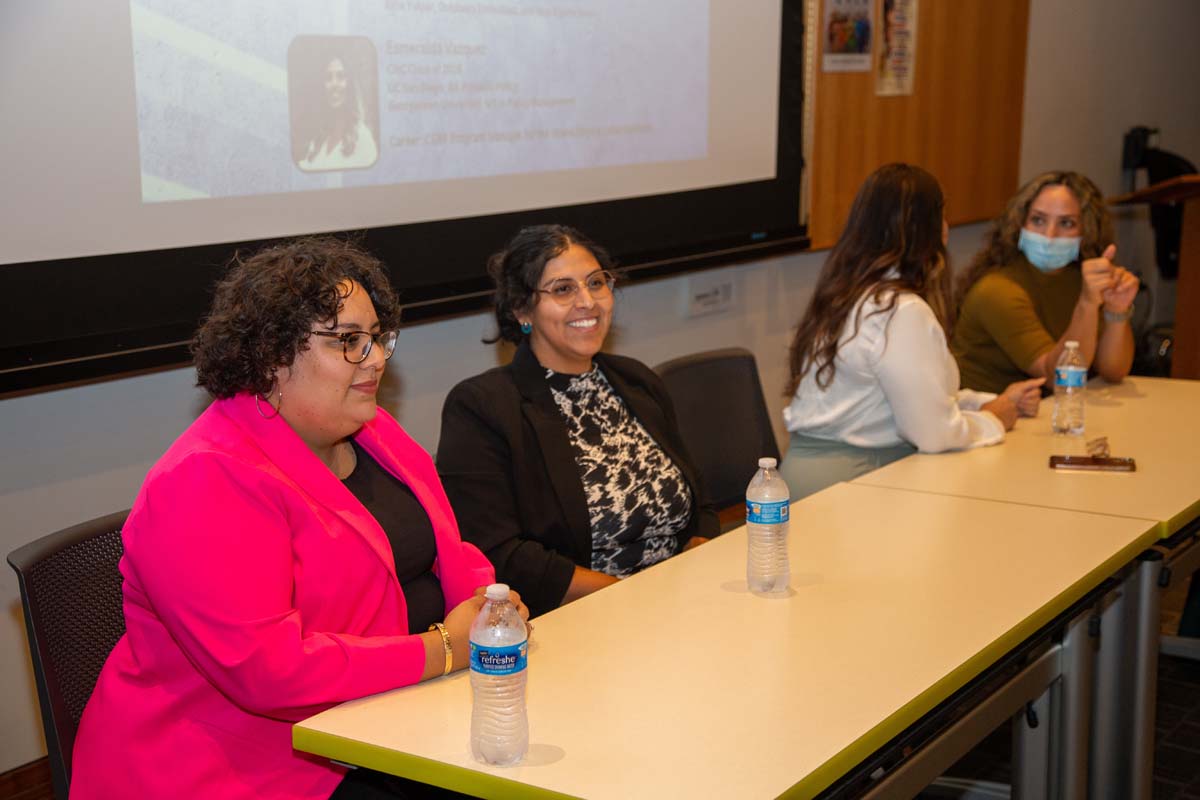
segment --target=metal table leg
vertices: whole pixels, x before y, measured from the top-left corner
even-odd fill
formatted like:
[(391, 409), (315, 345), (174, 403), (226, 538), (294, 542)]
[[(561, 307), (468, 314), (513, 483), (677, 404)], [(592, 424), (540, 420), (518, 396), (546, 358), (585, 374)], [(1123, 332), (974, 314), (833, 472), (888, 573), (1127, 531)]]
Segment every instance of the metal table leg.
[(1120, 584), (1111, 603), (1102, 611), (1093, 722), (1090, 784), (1094, 797), (1116, 800), (1149, 800), (1151, 796), (1154, 743), (1154, 723), (1159, 637), (1161, 552), (1150, 550), (1140, 556), (1133, 570)]
[(1129, 796), (1135, 800), (1150, 800), (1152, 795), (1157, 677), (1158, 667), (1161, 591), (1159, 579), (1163, 563), (1162, 554), (1152, 549), (1142, 556), (1136, 572), (1137, 598), (1136, 658), (1134, 669), (1132, 698), (1133, 702), (1131, 792)]
[(1017, 800), (1044, 800), (1049, 797), (1049, 789), (1056, 777), (1052, 768), (1051, 743), (1056, 714), (1052, 713), (1052, 690), (1049, 688), (1013, 718), (1013, 768), (1012, 799)]
[(1088, 751), (1091, 722), (1091, 707), (1098, 639), (1089, 629), (1093, 619), (1100, 620), (1090, 611), (1075, 618), (1069, 625), (1063, 637), (1061, 664), (1062, 679), (1056, 685), (1060, 693), (1059, 707), (1061, 712), (1059, 743), (1056, 760), (1059, 765), (1058, 796), (1064, 800), (1085, 800), (1088, 795)]
[(1126, 619), (1135, 603), (1129, 596), (1132, 590), (1130, 576), (1126, 576), (1115, 589), (1101, 600), (1099, 647), (1096, 663), (1094, 700), (1092, 714), (1091, 756), (1089, 768), (1089, 785), (1095, 800), (1127, 800), (1129, 750), (1123, 749), (1129, 725), (1128, 704), (1121, 702), (1123, 687), (1129, 684), (1124, 675), (1132, 657), (1129, 632), (1133, 622)]
[[(1060, 674), (1060, 645), (1053, 645), (1005, 684), (894, 770), (883, 777), (862, 796), (871, 800), (912, 797), (922, 790), (986, 736), (1028, 703), (1048, 696), (1048, 689)], [(1048, 735), (1051, 728), (1049, 710), (1039, 715), (1042, 732)]]

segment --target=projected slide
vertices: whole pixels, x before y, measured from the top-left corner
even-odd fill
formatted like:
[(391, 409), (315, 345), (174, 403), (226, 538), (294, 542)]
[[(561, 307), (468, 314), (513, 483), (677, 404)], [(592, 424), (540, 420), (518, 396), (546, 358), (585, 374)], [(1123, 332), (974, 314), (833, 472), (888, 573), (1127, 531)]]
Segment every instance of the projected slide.
[[(0, 96), (15, 110), (0, 128), (6, 171), (0, 186), (0, 264), (184, 247), (320, 232), (396, 226), (628, 200), (775, 180), (783, 13), (779, 3), (738, 0), (80, 0), (8, 0), (0, 20), (8, 69), (0, 70)], [(70, 57), (46, 59), (46, 41)]]
[(190, 0), (137, 0), (130, 3), (142, 202), (157, 202), (386, 185), (697, 160), (709, 157), (709, 3), (692, 0), (364, 0), (357, 2), (194, 2)]

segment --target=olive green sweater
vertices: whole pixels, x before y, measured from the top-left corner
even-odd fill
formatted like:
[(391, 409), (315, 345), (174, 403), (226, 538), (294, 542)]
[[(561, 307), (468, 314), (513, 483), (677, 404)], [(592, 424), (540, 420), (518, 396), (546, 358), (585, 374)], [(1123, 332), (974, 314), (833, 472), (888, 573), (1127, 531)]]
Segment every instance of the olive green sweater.
[(1026, 370), (1038, 357), (1052, 349), (1069, 326), (1082, 286), (1082, 278), (1078, 261), (1051, 273), (1043, 273), (1021, 256), (1018, 260), (987, 273), (974, 284), (965, 296), (951, 341), (951, 350), (958, 363), (962, 388), (999, 393), (1009, 384), (1029, 377)]

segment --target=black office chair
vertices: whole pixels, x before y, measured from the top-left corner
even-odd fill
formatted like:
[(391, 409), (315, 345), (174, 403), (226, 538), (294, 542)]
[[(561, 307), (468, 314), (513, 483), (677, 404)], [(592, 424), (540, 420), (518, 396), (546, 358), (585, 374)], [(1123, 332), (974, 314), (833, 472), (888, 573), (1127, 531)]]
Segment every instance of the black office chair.
[(727, 348), (689, 355), (659, 364), (656, 369), (666, 384), (676, 410), (681, 434), (713, 502), (719, 510), (743, 503), (746, 487), (756, 470), (759, 457), (769, 456), (779, 459), (779, 452), (753, 354), (743, 348)]
[(62, 800), (67, 798), (70, 781), (73, 743), (82, 712), (93, 690), (105, 660), (125, 630), (122, 602), (122, 579), (118, 566), (124, 550), (120, 532), (129, 511), (120, 512), (86, 522), (36, 540), (10, 553), (7, 559), (18, 575), (27, 633), (35, 674), (55, 795)]

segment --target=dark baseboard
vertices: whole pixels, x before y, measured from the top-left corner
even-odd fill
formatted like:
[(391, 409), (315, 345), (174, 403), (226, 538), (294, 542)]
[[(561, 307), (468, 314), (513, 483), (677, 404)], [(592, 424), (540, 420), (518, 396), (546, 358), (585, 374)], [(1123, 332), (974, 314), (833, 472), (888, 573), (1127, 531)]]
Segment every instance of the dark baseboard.
[(0, 800), (54, 800), (52, 781), (47, 757), (37, 760), (0, 774)]

